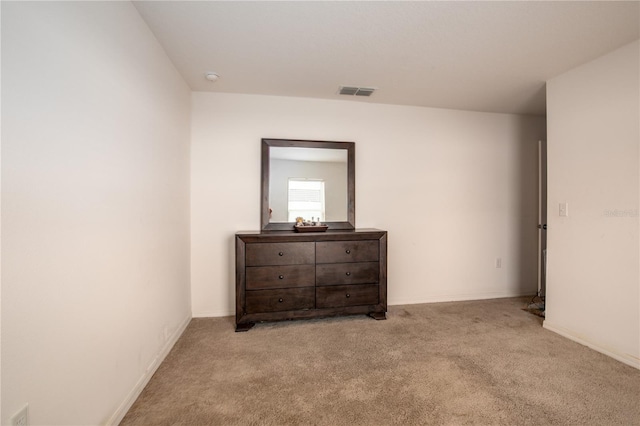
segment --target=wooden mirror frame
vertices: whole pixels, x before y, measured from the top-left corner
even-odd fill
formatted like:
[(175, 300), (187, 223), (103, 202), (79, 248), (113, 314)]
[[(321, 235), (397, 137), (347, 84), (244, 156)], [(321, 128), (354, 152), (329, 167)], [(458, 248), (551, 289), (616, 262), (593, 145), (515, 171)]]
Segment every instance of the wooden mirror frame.
[(323, 222), (328, 225), (330, 230), (351, 230), (355, 229), (355, 142), (339, 142), (300, 140), (277, 139), (268, 139), (262, 138), (261, 159), (261, 230), (266, 231), (273, 231), (294, 230), (294, 222), (288, 222), (270, 223), (270, 204), (269, 195), (270, 173), (270, 147), (295, 147), (329, 149), (342, 149), (347, 151), (347, 221), (333, 222)]

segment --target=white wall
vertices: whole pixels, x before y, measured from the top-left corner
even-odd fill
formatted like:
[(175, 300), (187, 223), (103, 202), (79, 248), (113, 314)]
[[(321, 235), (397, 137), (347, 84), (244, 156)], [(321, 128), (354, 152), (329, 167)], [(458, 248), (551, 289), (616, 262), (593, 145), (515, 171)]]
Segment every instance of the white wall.
[[(640, 243), (639, 235), (640, 109), (640, 42), (635, 42), (596, 60), (576, 68), (549, 81), (547, 85), (548, 123), (548, 271), (545, 327), (606, 353), (622, 361), (640, 368)], [(569, 217), (559, 217), (559, 203), (569, 202)]]
[[(535, 293), (537, 286), (537, 141), (545, 138), (545, 118), (339, 101), (196, 92), (192, 94), (191, 202), (192, 306), (194, 316), (233, 315), (235, 283), (234, 260), (234, 232), (259, 229), (260, 173), (260, 138), (281, 138), (350, 141), (356, 142), (356, 223), (358, 227), (375, 227), (389, 231), (389, 304), (400, 304), (500, 297)], [(495, 268), (496, 257), (502, 258), (502, 269)]]
[[(2, 295), (2, 249), (1, 245), (2, 237), (2, 208), (1, 210), (2, 202), (2, 191), (0, 190), (0, 401), (2, 400), (2, 371), (1, 367), (2, 363)], [(1, 135), (2, 121), (0, 118), (0, 187), (1, 189), (2, 183), (2, 139)], [(0, 403), (0, 425), (2, 422), (2, 404)], [(0, 2), (0, 23), (2, 19), (2, 2)], [(2, 62), (0, 54), (0, 83), (2, 80), (1, 64)], [(2, 46), (2, 41), (1, 30), (0, 33), (0, 46)], [(2, 116), (1, 108), (2, 102), (0, 101), (0, 117)], [(2, 99), (1, 92), (1, 83), (0, 86), (0, 99)]]
[(117, 422), (159, 361), (191, 318), (189, 279), (189, 189), (190, 91), (130, 2), (2, 2), (2, 425), (27, 402), (32, 425), (89, 425)]

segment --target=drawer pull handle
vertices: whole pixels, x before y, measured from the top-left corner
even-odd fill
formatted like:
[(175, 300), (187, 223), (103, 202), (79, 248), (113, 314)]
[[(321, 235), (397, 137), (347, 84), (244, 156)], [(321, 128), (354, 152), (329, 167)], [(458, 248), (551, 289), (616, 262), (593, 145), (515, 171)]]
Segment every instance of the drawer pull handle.
[(351, 252), (348, 248), (346, 251), (346, 254), (350, 254)]
[(282, 279), (280, 280), (284, 279), (284, 276), (283, 275), (279, 275), (279, 279)]
[(346, 276), (350, 276), (351, 274), (351, 272), (346, 272)]
[(350, 294), (348, 292), (346, 295), (346, 298), (350, 298)]
[(281, 304), (283, 302), (283, 298), (279, 298), (278, 302), (279, 301)]
[(285, 254), (283, 252), (279, 252), (278, 254), (279, 256), (283, 256)]

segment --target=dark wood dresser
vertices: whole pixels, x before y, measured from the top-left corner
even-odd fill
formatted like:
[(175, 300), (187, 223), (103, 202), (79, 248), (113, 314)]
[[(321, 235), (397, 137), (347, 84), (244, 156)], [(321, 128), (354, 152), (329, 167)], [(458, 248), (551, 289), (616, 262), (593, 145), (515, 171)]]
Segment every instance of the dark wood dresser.
[(242, 232), (236, 234), (236, 331), (248, 331), (256, 322), (356, 314), (367, 314), (376, 319), (385, 319), (387, 307), (387, 232), (375, 229), (357, 229), (314, 233), (297, 233), (292, 231)]

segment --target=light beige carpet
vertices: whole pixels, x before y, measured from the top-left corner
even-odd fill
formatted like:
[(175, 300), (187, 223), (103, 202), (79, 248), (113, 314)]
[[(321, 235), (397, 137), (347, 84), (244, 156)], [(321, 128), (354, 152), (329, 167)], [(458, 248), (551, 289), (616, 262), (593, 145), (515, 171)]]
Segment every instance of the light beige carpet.
[(396, 306), (389, 307), (388, 320), (378, 321), (362, 316), (259, 324), (246, 333), (235, 333), (233, 318), (194, 319), (124, 419), (121, 425), (355, 425), (429, 424), (448, 425), (640, 425), (640, 371), (543, 329), (542, 319), (523, 310), (531, 298), (517, 298), (480, 301)]

